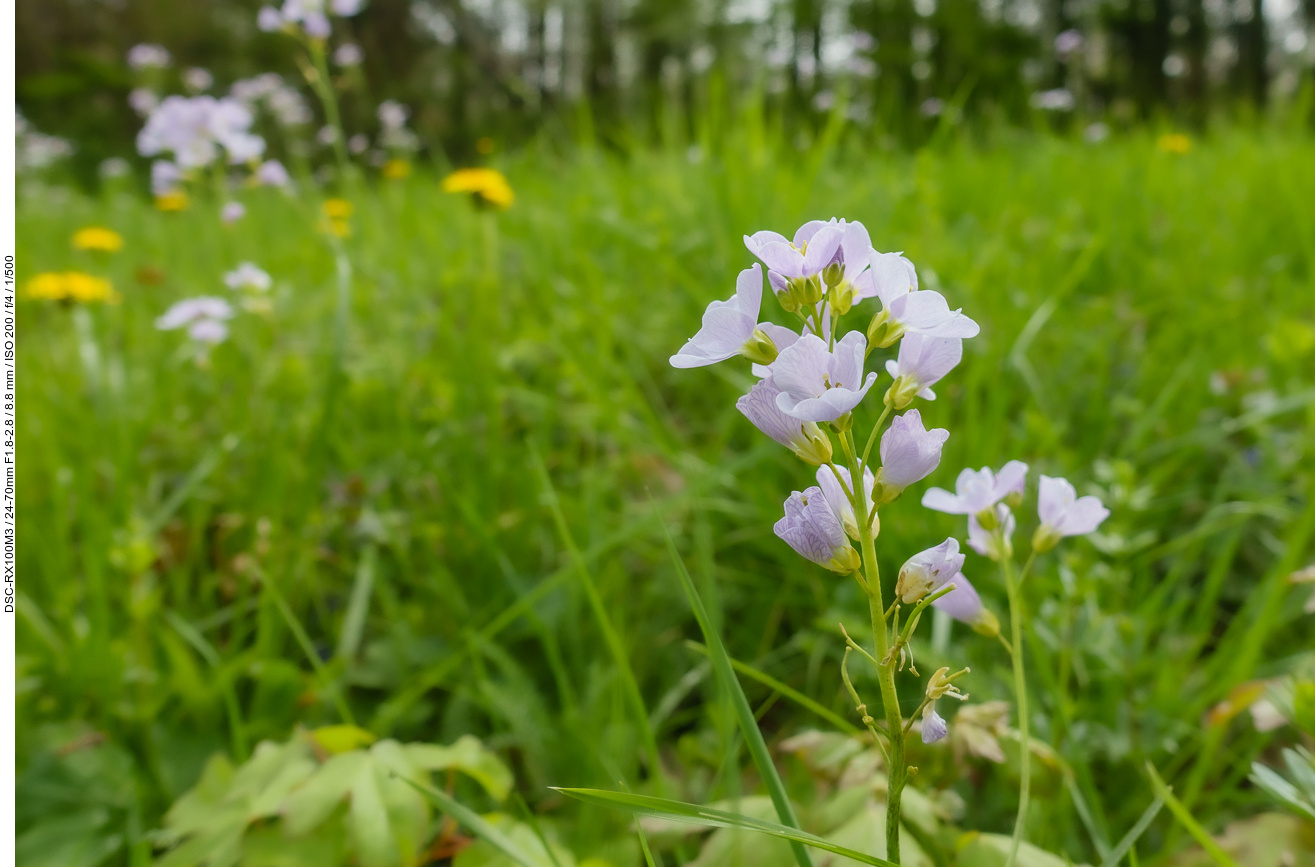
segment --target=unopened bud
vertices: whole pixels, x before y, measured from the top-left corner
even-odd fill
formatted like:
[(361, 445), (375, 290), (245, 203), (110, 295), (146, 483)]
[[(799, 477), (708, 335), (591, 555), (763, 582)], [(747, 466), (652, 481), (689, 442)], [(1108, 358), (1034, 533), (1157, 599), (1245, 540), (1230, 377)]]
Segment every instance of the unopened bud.
[(821, 281), (816, 275), (805, 279), (801, 288), (802, 300), (805, 305), (816, 305), (825, 297), (825, 293)]
[(875, 314), (867, 329), (866, 334), (869, 347), (878, 348), (888, 348), (898, 342), (904, 333), (904, 327), (898, 322), (892, 319), (888, 311), (882, 310)]
[(779, 352), (773, 340), (759, 328), (755, 328), (750, 338), (744, 343), (741, 351), (743, 355), (753, 362), (764, 365), (770, 365), (777, 357)]
[(975, 517), (982, 528), (988, 532), (996, 529), (998, 525), (997, 515), (994, 507), (989, 507), (977, 513)]
[(902, 410), (912, 403), (919, 390), (918, 383), (902, 375), (895, 380), (886, 393), (884, 399), (885, 405), (895, 410)]
[(1004, 497), (1004, 503), (1012, 509), (1017, 509), (1021, 504), (1023, 500), (1023, 493), (1020, 491), (1012, 491)]
[(899, 573), (895, 590), (895, 594), (904, 604), (911, 605), (915, 604), (925, 597), (931, 590), (936, 577), (927, 570), (915, 565), (904, 567)]
[(989, 609), (982, 607), (970, 624), (974, 631), (987, 637), (996, 637), (1000, 631), (1000, 625), (997, 617)]
[(815, 466), (821, 466), (830, 462), (833, 454), (832, 444), (824, 431), (815, 422), (804, 422), (801, 427), (802, 438), (796, 440), (793, 449), (796, 455), (805, 462)]
[(833, 289), (830, 296), (831, 300), (831, 305), (835, 312), (841, 315), (846, 315), (853, 306), (854, 298), (854, 289), (853, 285), (847, 282), (843, 282)]
[(853, 421), (852, 412), (847, 412), (831, 422), (833, 429), (840, 433), (848, 431), (852, 428)]
[(878, 471), (873, 493), (874, 501), (879, 505), (884, 505), (893, 502), (901, 496), (904, 489), (903, 487), (890, 484), (883, 479), (884, 468)]
[(845, 268), (843, 264), (835, 262), (826, 266), (822, 272), (822, 279), (826, 286), (833, 288), (840, 284), (844, 280)]
[(1046, 552), (1054, 548), (1063, 536), (1053, 528), (1045, 524), (1041, 524), (1036, 530), (1032, 539), (1032, 547), (1035, 552), (1040, 553)]
[(833, 571), (846, 576), (861, 569), (861, 558), (852, 546), (848, 546), (835, 552), (831, 560), (825, 567)]

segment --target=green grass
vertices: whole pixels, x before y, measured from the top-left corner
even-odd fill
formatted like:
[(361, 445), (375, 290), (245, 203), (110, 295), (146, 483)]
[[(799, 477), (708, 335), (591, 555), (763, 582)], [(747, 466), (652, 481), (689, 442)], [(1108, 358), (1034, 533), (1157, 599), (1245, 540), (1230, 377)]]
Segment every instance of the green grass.
[[(643, 729), (651, 727), (666, 770), (665, 795), (703, 803), (752, 792), (757, 780), (703, 657), (685, 644), (698, 634), (648, 497), (651, 491), (732, 654), (857, 724), (839, 678), (839, 619), (863, 621), (865, 602), (850, 583), (800, 560), (770, 532), (785, 496), (810, 484), (809, 469), (753, 430), (733, 405), (752, 380), (744, 362), (678, 372), (665, 362), (750, 261), (740, 235), (834, 215), (865, 222), (878, 249), (905, 250), (923, 279), (983, 325), (923, 418), (952, 432), (939, 471), (884, 512), (877, 556), (889, 583), (905, 558), (964, 526), (918, 506), (921, 490), (973, 467), (1021, 458), (1039, 470), (1100, 493), (1114, 513), (1099, 539), (1063, 545), (1026, 584), (1034, 734), (1063, 757), (1073, 783), (1042, 762), (1034, 786), (1031, 842), (1088, 863), (1135, 824), (1156, 796), (1141, 769), (1150, 760), (1207, 830), (1272, 807), (1246, 780), (1252, 760), (1293, 741), (1292, 729), (1257, 734), (1246, 714), (1210, 728), (1203, 716), (1241, 682), (1290, 671), (1315, 637), (1285, 576), (1309, 562), (1315, 511), (1315, 148), (1307, 137), (1228, 132), (1174, 157), (1140, 136), (1092, 147), (1041, 137), (877, 155), (852, 142), (797, 153), (750, 131), (692, 163), (683, 153), (528, 150), (504, 164), (518, 201), (507, 213), (480, 212), (424, 174), (353, 195), (350, 306), (340, 311), (333, 251), (317, 227), (319, 198), (244, 190), (249, 216), (224, 228), (211, 201), (168, 215), (126, 190), (95, 198), (29, 182), (19, 196), (19, 262), (25, 273), (79, 268), (112, 278), (122, 304), (75, 310), (32, 300), (21, 302), (19, 487), (21, 829), (69, 806), (42, 786), (76, 737), (99, 731), (120, 757), (83, 796), (145, 857), (148, 832), (217, 750), (243, 760), (257, 741), (350, 717), (379, 735), (447, 743), (469, 731), (511, 763), (522, 795), (575, 853), (640, 864), (625, 818), (563, 800), (547, 786), (654, 789)], [(242, 313), (203, 367), (152, 320), (182, 296), (227, 293), (219, 277), (245, 259), (275, 276), (271, 314)], [(1016, 762), (955, 764), (950, 750), (914, 747), (920, 789), (953, 788), (966, 805), (957, 827), (1008, 834), (1017, 795)], [(959, 627), (936, 645), (925, 627), (915, 655), (922, 670), (969, 664), (972, 702), (1011, 698), (1009, 659), (998, 645)], [(746, 677), (769, 742), (828, 722)], [(125, 249), (101, 258), (70, 250), (71, 232), (90, 223), (121, 231)], [(1165, 810), (1135, 847), (1141, 863), (1187, 843)], [(989, 562), (970, 553), (966, 572), (1003, 620), (1004, 585)], [(800, 764), (782, 760), (791, 787), (804, 802), (811, 788)], [(1020, 547), (1035, 524), (1030, 504), (1020, 511)], [(638, 725), (630, 677), (652, 717)], [(697, 849), (686, 842), (665, 863), (691, 861)], [(875, 698), (876, 681), (856, 671), (857, 687)]]

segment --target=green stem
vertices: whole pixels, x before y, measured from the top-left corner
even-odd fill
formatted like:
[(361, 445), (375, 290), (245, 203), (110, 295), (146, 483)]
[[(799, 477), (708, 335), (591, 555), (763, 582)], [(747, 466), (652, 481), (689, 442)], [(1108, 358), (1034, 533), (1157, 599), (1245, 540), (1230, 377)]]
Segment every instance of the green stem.
[(871, 450), (878, 437), (878, 435), (892, 411), (891, 407), (886, 406), (883, 411), (877, 422), (874, 426), (865, 446), (861, 459), (863, 466), (868, 466), (868, 461)]
[(879, 682), (889, 741), (886, 823), (887, 860), (900, 864), (900, 820), (902, 789), (906, 780), (903, 721), (894, 679), (894, 667), (886, 660), (890, 641), (886, 625), (878, 567), (862, 473), (851, 430), (841, 433), (841, 442), (847, 458), (855, 490), (854, 507), (859, 530), (861, 550), (878, 668)]
[[(1019, 848), (1023, 839), (1030, 796), (1030, 754), (1029, 717), (1023, 654), (1021, 601), (1019, 590), (1019, 581), (1015, 578), (1012, 561), (1006, 558), (1002, 562), (1009, 600), (1012, 642), (1012, 655), (1020, 740), (1020, 788), (1018, 812), (1005, 867), (1015, 867)], [(1033, 559), (1029, 558), (1028, 567)]]
[(312, 85), (324, 108), (326, 119), (335, 132), (333, 147), (344, 184), (352, 176), (352, 167), (346, 150), (345, 133), (327, 64), (324, 41), (312, 39), (308, 41), (308, 51), (316, 74)]

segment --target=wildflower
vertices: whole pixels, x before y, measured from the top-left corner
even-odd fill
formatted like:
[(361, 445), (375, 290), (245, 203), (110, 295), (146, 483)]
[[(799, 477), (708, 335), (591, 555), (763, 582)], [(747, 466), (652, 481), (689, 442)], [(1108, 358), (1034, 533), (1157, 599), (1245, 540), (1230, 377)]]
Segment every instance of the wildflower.
[(963, 573), (959, 572), (951, 579), (955, 589), (933, 601), (932, 606), (954, 618), (969, 625), (980, 634), (993, 637), (999, 634), (1000, 626), (998, 619), (989, 609), (985, 608), (977, 591)]
[(179, 189), (155, 195), (155, 207), (162, 212), (176, 212), (184, 210), (190, 205), (190, 200), (186, 193)]
[(195, 67), (184, 70), (182, 77), (185, 87), (192, 92), (202, 92), (207, 90), (214, 84), (214, 77), (209, 71), (202, 68)]
[(123, 247), (123, 239), (118, 233), (106, 228), (94, 226), (89, 226), (79, 230), (72, 236), (72, 244), (75, 249), (108, 252), (115, 252)]
[(906, 604), (915, 604), (927, 595), (940, 589), (960, 572), (966, 557), (960, 552), (957, 540), (948, 537), (943, 543), (920, 552), (907, 560), (900, 570), (895, 591), (897, 596)]
[(897, 498), (906, 487), (925, 478), (939, 465), (943, 445), (950, 434), (946, 429), (925, 430), (918, 410), (914, 409), (895, 417), (890, 427), (883, 433), (880, 446), (881, 466), (877, 477), (879, 503), (888, 503)]
[(828, 351), (826, 342), (814, 334), (806, 334), (793, 344), (782, 351), (772, 365), (773, 379), (782, 392), (777, 398), (777, 405), (784, 412), (805, 421), (835, 421), (848, 413), (862, 400), (877, 378), (875, 371), (863, 379), (863, 366), (866, 344), (862, 334), (852, 330), (836, 344), (834, 352)]
[(272, 32), (281, 29), (284, 25), (284, 21), (278, 10), (270, 6), (262, 6), (258, 12), (257, 19), (257, 25), (260, 30), (264, 32)]
[(778, 273), (788, 280), (804, 280), (818, 275), (829, 265), (839, 252), (845, 231), (837, 224), (827, 223), (817, 226), (810, 222), (800, 229), (793, 242), (787, 242), (784, 237), (772, 232), (760, 232), (745, 238), (746, 245), (770, 270)]
[(805, 422), (784, 413), (777, 407), (776, 398), (780, 391), (769, 376), (756, 383), (749, 393), (739, 398), (736, 404), (737, 409), (762, 432), (793, 451), (801, 460), (814, 465), (820, 465), (832, 460), (832, 446), (825, 432), (813, 422)]
[(921, 731), (921, 739), (924, 744), (934, 743), (944, 738), (948, 732), (946, 721), (936, 712), (934, 704), (929, 704), (924, 707)]
[(165, 160), (157, 160), (152, 163), (151, 172), (151, 184), (153, 193), (158, 196), (175, 191), (183, 177), (183, 173), (175, 163)]
[(314, 118), (309, 106), (301, 94), (293, 88), (284, 86), (279, 88), (269, 95), (267, 103), (277, 122), (284, 127), (297, 127), (308, 123)]
[(979, 554), (997, 562), (1010, 559), (1013, 557), (1012, 536), (1016, 529), (1016, 522), (1012, 512), (1003, 502), (994, 507), (996, 532), (991, 532), (984, 528), (974, 513), (968, 516), (968, 544)]
[(1191, 150), (1192, 142), (1188, 135), (1177, 133), (1161, 135), (1157, 141), (1157, 148), (1161, 151), (1167, 153), (1181, 155), (1187, 154)]
[(331, 10), (334, 15), (342, 17), (351, 17), (356, 15), (360, 12), (364, 5), (363, 0), (331, 0)]
[(452, 193), (470, 193), (475, 195), (480, 202), (502, 208), (510, 207), (514, 201), (514, 194), (505, 177), (498, 171), (486, 168), (467, 168), (457, 170), (445, 178), (442, 184), (442, 191)]
[(411, 165), (407, 160), (395, 158), (387, 161), (382, 168), (381, 172), (384, 178), (393, 180), (404, 179), (411, 173)]
[(882, 253), (871, 249), (867, 285), (860, 294), (859, 299), (877, 296), (883, 307), (874, 317), (867, 329), (867, 337), (874, 347), (883, 348), (891, 346), (906, 334), (921, 334), (937, 338), (972, 338), (980, 332), (979, 325), (959, 310), (950, 310), (944, 297), (934, 290), (918, 290), (916, 271), (911, 262), (900, 253)]
[(160, 98), (154, 91), (145, 87), (138, 87), (129, 92), (128, 99), (128, 104), (140, 117), (147, 117), (160, 105)]
[(248, 162), (260, 156), (265, 148), (264, 139), (247, 131), (254, 120), (251, 110), (239, 100), (229, 97), (219, 99), (209, 96), (186, 97), (169, 96), (152, 111), (137, 138), (137, 148), (144, 157), (171, 151), (177, 164), (183, 170), (205, 166), (217, 159), (222, 148), (232, 163)]
[(332, 219), (347, 219), (351, 217), (354, 212), (354, 207), (349, 201), (342, 199), (334, 198), (326, 200), (323, 204), (322, 208), (324, 215)]
[(251, 262), (241, 262), (235, 269), (224, 274), (223, 281), (228, 288), (234, 290), (247, 289), (262, 292), (268, 291), (272, 284), (272, 279), (268, 273)]
[(81, 272), (71, 271), (69, 272), (49, 272), (37, 274), (26, 286), (26, 295), (31, 298), (84, 303), (98, 303), (117, 304), (121, 299), (108, 280)]
[(1065, 88), (1057, 88), (1048, 90), (1035, 92), (1029, 97), (1029, 103), (1033, 108), (1044, 111), (1071, 111), (1075, 106), (1075, 98), (1072, 92)]
[(170, 53), (162, 45), (145, 43), (137, 45), (130, 49), (127, 56), (128, 65), (134, 69), (166, 68), (170, 65), (171, 59)]
[(377, 117), (385, 130), (396, 130), (404, 126), (410, 114), (410, 110), (405, 106), (393, 100), (386, 100), (379, 105), (377, 112)]
[(353, 67), (362, 63), (363, 59), (363, 51), (359, 46), (353, 43), (344, 43), (337, 48), (333, 55), (333, 60), (336, 65), (340, 67)]
[(321, 13), (310, 13), (305, 16), (301, 23), (307, 36), (316, 39), (328, 39), (332, 32), (330, 21), (327, 16)]
[(774, 532), (803, 557), (840, 574), (851, 574), (862, 565), (856, 551), (850, 546), (839, 520), (828, 504), (820, 488), (811, 487), (803, 492), (794, 491), (784, 504), (785, 516), (774, 525)]
[(704, 312), (702, 328), (670, 360), (672, 367), (685, 368), (706, 366), (741, 354), (760, 364), (771, 364), (779, 354), (773, 340), (758, 327), (757, 319), (761, 303), (762, 279), (760, 266), (755, 264), (750, 268), (741, 271), (737, 279), (735, 296), (726, 301), (712, 301)]
[(925, 744), (933, 743), (945, 737), (948, 732), (948, 728), (944, 720), (935, 712), (935, 702), (943, 697), (947, 697), (966, 702), (968, 695), (961, 692), (953, 685), (953, 681), (970, 670), (966, 668), (954, 674), (948, 674), (949, 667), (941, 667), (929, 678), (926, 694), (928, 700), (923, 712), (922, 739)]
[(964, 469), (956, 479), (956, 490), (954, 494), (940, 488), (932, 488), (925, 492), (921, 502), (924, 507), (949, 514), (975, 515), (983, 528), (994, 531), (996, 524), (996, 514), (993, 507), (1011, 493), (1019, 490), (1024, 482), (1028, 466), (1017, 460), (1006, 463), (997, 476), (988, 466), (976, 471)]
[(131, 173), (131, 166), (125, 159), (118, 157), (111, 157), (102, 161), (98, 168), (98, 172), (101, 177), (107, 179), (112, 179), (125, 177)]
[(254, 177), (257, 182), (264, 185), (280, 187), (286, 187), (290, 182), (290, 177), (285, 167), (278, 160), (266, 160), (257, 170)]
[(224, 321), (234, 316), (232, 308), (225, 299), (209, 296), (202, 296), (178, 301), (155, 321), (158, 330), (173, 330), (187, 326), (189, 336), (196, 341), (206, 343), (218, 343), (227, 338), (228, 329)]
[(1084, 39), (1081, 33), (1074, 29), (1068, 29), (1059, 33), (1054, 40), (1054, 49), (1057, 56), (1061, 59), (1066, 59), (1068, 55), (1083, 49)]
[(225, 223), (232, 223), (240, 219), (245, 216), (246, 210), (245, 206), (239, 202), (228, 202), (221, 208), (221, 220)]
[[(832, 511), (840, 520), (842, 526), (849, 537), (856, 540), (861, 538), (854, 509), (847, 493), (856, 491), (848, 468), (828, 466), (820, 466), (816, 474), (817, 481)], [(863, 467), (864, 487), (863, 495), (869, 524), (869, 531), (874, 537), (879, 531), (877, 511), (873, 503), (873, 493), (875, 477), (870, 467)]]
[(902, 341), (897, 359), (886, 361), (886, 370), (895, 379), (885, 396), (886, 405), (898, 410), (908, 406), (916, 396), (929, 400), (935, 400), (935, 394), (930, 388), (958, 364), (962, 357), (962, 339), (955, 337), (932, 337), (917, 332), (906, 336)]
[(1064, 537), (1091, 533), (1111, 514), (1096, 496), (1076, 497), (1076, 491), (1067, 480), (1040, 475), (1038, 494), (1038, 512), (1042, 523), (1035, 532), (1032, 543), (1035, 551), (1042, 552), (1050, 550)]

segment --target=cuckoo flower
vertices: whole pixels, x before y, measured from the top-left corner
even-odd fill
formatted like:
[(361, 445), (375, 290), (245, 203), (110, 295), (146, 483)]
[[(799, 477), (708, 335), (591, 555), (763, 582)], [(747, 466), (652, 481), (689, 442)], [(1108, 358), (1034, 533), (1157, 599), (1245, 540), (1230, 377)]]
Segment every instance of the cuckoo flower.
[(804, 279), (818, 275), (836, 256), (840, 249), (845, 231), (837, 224), (827, 224), (809, 229), (813, 224), (806, 224), (796, 235), (794, 242), (790, 242), (777, 233), (766, 231), (759, 232), (752, 236), (745, 236), (745, 246), (771, 270), (790, 280)]
[(269, 274), (251, 262), (241, 262), (235, 269), (224, 274), (223, 281), (228, 288), (234, 290), (246, 289), (262, 292), (268, 291), (272, 284), (272, 279)]
[(1016, 522), (1012, 512), (1006, 504), (999, 503), (994, 507), (995, 517), (995, 526), (998, 532), (993, 533), (984, 528), (975, 513), (968, 517), (968, 543), (977, 553), (997, 562), (1013, 557), (1012, 537), (1016, 529)]
[[(850, 472), (847, 468), (830, 466), (820, 466), (816, 474), (817, 481), (833, 513), (837, 515), (847, 535), (854, 540), (861, 539), (858, 524), (850, 495), (855, 490)], [(868, 516), (869, 530), (874, 537), (879, 530), (877, 511), (873, 503), (874, 475), (870, 467), (863, 467), (865, 509)]]
[(934, 704), (928, 704), (923, 711), (921, 731), (921, 739), (924, 744), (934, 743), (946, 737), (948, 730), (946, 721), (936, 712)]
[(924, 743), (932, 743), (945, 737), (947, 730), (946, 722), (935, 712), (935, 702), (941, 698), (948, 697), (963, 701), (967, 700), (968, 696), (960, 691), (953, 685), (953, 681), (964, 674), (968, 673), (968, 669), (949, 675), (949, 667), (942, 667), (930, 676), (926, 690), (927, 703), (923, 712), (922, 739)]
[(858, 554), (849, 544), (839, 520), (828, 504), (820, 488), (813, 486), (802, 492), (794, 491), (784, 505), (785, 516), (774, 525), (774, 532), (803, 557), (840, 574), (849, 574), (859, 569), (861, 564)]
[(278, 160), (268, 160), (260, 165), (255, 174), (255, 179), (259, 184), (280, 187), (285, 187), (289, 184), (291, 179), (287, 170)]
[(758, 363), (769, 364), (777, 358), (777, 349), (771, 338), (757, 324), (762, 292), (761, 267), (756, 264), (742, 271), (737, 280), (735, 296), (728, 300), (711, 302), (704, 313), (702, 329), (670, 358), (671, 366), (679, 368), (689, 368), (709, 365), (741, 354)]
[(1041, 553), (1054, 547), (1062, 537), (1092, 533), (1110, 514), (1097, 497), (1093, 496), (1076, 497), (1076, 490), (1067, 480), (1041, 475), (1038, 492), (1038, 510), (1041, 523), (1033, 537), (1033, 548)]
[(941, 588), (959, 573), (966, 559), (964, 554), (960, 553), (957, 540), (948, 537), (943, 543), (914, 555), (901, 567), (896, 586), (896, 595), (906, 604), (915, 604), (927, 595)]
[(1028, 469), (1027, 465), (1019, 461), (1010, 461), (996, 475), (988, 466), (977, 471), (963, 469), (956, 480), (956, 490), (953, 494), (941, 488), (931, 488), (923, 495), (922, 506), (949, 514), (975, 515), (983, 528), (987, 530), (994, 530), (996, 526), (996, 514), (993, 507), (1010, 494), (1021, 491)]
[(156, 327), (161, 330), (171, 330), (187, 327), (189, 336), (200, 342), (217, 343), (222, 342), (226, 337), (229, 330), (223, 321), (233, 316), (233, 309), (224, 299), (208, 296), (201, 296), (180, 301), (171, 306), (166, 312), (156, 320)]
[(761, 431), (779, 443), (791, 449), (801, 460), (814, 465), (821, 465), (831, 460), (832, 446), (826, 434), (813, 422), (803, 422), (781, 411), (776, 404), (776, 397), (780, 391), (769, 376), (754, 385), (750, 392), (737, 401), (737, 409)]
[(863, 378), (863, 364), (865, 356), (865, 339), (861, 333), (856, 331), (847, 333), (836, 345), (834, 351), (828, 351), (826, 341), (808, 333), (782, 352), (772, 365), (773, 379), (782, 392), (777, 398), (777, 406), (788, 414), (805, 421), (834, 421), (850, 412), (865, 396), (878, 375), (874, 372)]
[(930, 388), (958, 364), (962, 357), (962, 340), (958, 338), (935, 338), (917, 332), (907, 336), (901, 343), (897, 359), (886, 361), (886, 370), (895, 380), (885, 396), (885, 403), (894, 409), (901, 409), (909, 405), (915, 396), (930, 400), (935, 400), (935, 394)]
[(932, 605), (954, 619), (968, 624), (978, 633), (993, 637), (999, 633), (999, 621), (989, 609), (985, 608), (978, 593), (968, 579), (961, 572), (954, 575), (952, 579), (955, 589), (933, 601)]
[(889, 503), (901, 494), (904, 488), (925, 478), (940, 464), (942, 447), (950, 435), (946, 429), (925, 430), (918, 410), (914, 409), (895, 418), (882, 436), (880, 450), (882, 465), (878, 475), (879, 488), (878, 497), (880, 503)]
[(869, 341), (877, 348), (888, 348), (906, 334), (922, 334), (937, 338), (973, 338), (980, 332), (978, 324), (957, 310), (950, 310), (944, 297), (932, 290), (918, 290), (916, 272), (911, 262), (898, 253), (882, 253), (870, 250), (870, 267), (856, 300), (876, 295), (881, 300), (882, 310), (875, 315), (868, 328)]

